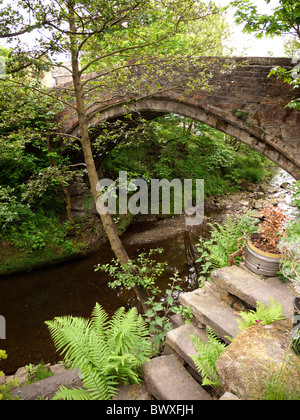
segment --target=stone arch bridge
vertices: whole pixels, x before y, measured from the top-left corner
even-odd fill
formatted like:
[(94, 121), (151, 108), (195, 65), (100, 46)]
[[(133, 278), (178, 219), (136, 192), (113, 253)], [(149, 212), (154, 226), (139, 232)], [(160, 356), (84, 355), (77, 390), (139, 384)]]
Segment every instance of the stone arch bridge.
[[(165, 93), (158, 93), (143, 99), (130, 94), (125, 97), (111, 92), (97, 104), (91, 108), (88, 114), (88, 121), (93, 133), (90, 137), (97, 136), (97, 125), (104, 121), (113, 121), (128, 113), (136, 113), (147, 119), (152, 119), (158, 116), (171, 113), (181, 115), (201, 122), (234, 137), (254, 149), (260, 152), (285, 170), (296, 179), (300, 179), (300, 112), (285, 107), (291, 100), (300, 96), (299, 90), (294, 90), (287, 84), (273, 76), (268, 78), (270, 70), (274, 67), (281, 66), (289, 70), (294, 69), (297, 63), (289, 58), (259, 58), (240, 57), (232, 59), (235, 64), (215, 73), (209, 82), (212, 87), (212, 91), (194, 90), (186, 94), (182, 91), (172, 90)], [(80, 136), (77, 118), (73, 111), (67, 110), (63, 112), (64, 119), (62, 125), (63, 132), (72, 135)], [(221, 65), (225, 59), (219, 58)]]

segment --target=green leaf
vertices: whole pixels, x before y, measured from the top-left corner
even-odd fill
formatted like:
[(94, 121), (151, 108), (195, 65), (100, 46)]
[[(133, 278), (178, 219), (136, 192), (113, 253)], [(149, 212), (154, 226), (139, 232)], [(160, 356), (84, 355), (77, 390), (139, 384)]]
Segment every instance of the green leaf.
[(164, 318), (160, 317), (156, 317), (155, 321), (157, 324), (158, 325), (161, 327), (163, 327), (164, 322)]

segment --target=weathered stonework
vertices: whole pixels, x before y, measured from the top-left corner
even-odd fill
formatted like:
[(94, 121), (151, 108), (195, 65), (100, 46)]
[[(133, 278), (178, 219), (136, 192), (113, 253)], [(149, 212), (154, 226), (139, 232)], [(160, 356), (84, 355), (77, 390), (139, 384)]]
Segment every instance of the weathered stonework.
[[(100, 122), (114, 120), (127, 113), (139, 113), (142, 117), (150, 119), (163, 114), (173, 113), (188, 117), (206, 124), (236, 138), (242, 142), (257, 150), (284, 169), (296, 179), (300, 179), (300, 112), (285, 107), (291, 100), (299, 96), (299, 90), (294, 90), (287, 84), (273, 76), (268, 78), (270, 70), (277, 66), (282, 66), (290, 70), (296, 65), (291, 58), (247, 58), (239, 57), (234, 59), (229, 67), (222, 67), (226, 59), (219, 58), (219, 68), (215, 58), (200, 58), (204, 62), (214, 61), (211, 71), (212, 78), (208, 81), (213, 90), (208, 91), (197, 89), (187, 92), (182, 88), (155, 94), (146, 98), (141, 98), (135, 93), (109, 92), (97, 99), (98, 104), (90, 108), (88, 117), (89, 123), (95, 129)], [(73, 135), (80, 136), (77, 117), (74, 113), (74, 109), (65, 110), (60, 116), (64, 119), (62, 125), (63, 132)], [(161, 83), (163, 92), (164, 84), (163, 77)]]

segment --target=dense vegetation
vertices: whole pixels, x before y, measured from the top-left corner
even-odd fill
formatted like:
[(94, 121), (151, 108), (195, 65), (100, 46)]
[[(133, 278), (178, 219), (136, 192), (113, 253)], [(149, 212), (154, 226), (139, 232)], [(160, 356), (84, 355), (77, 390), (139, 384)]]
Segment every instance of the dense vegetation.
[(270, 162), (257, 152), (252, 150), (238, 141), (224, 134), (201, 123), (173, 115), (169, 115), (157, 119), (146, 124), (143, 130), (134, 135), (130, 142), (120, 143), (109, 155), (104, 161), (104, 169), (113, 177), (117, 177), (119, 171), (126, 170), (131, 173), (133, 177), (141, 177), (148, 181), (155, 178), (172, 180), (177, 178), (182, 179), (205, 179), (205, 197), (227, 193), (233, 193), (242, 187), (242, 180), (246, 180), (251, 183), (258, 183), (264, 180), (268, 173), (267, 167)]
[[(53, 261), (59, 254), (69, 257), (79, 251), (84, 242), (76, 247), (78, 232), (87, 230), (87, 224), (73, 218), (71, 210), (71, 194), (87, 184), (96, 203), (98, 175), (96, 162), (100, 161), (102, 174), (116, 178), (120, 170), (130, 171), (132, 177), (141, 177), (148, 181), (152, 178), (205, 179), (205, 197), (236, 192), (245, 182), (258, 183), (266, 177), (268, 161), (236, 140), (199, 123), (172, 115), (139, 124), (137, 129), (124, 134), (120, 125), (118, 135), (108, 130), (109, 144), (101, 143), (101, 136), (92, 144), (87, 118), (97, 98), (115, 88), (147, 97), (163, 91), (157, 76), (164, 73), (169, 75), (165, 90), (186, 87), (204, 89), (208, 86), (206, 72), (199, 72), (199, 79), (186, 78), (183, 70), (188, 63), (199, 64), (197, 55), (222, 55), (223, 43), (228, 27), (219, 9), (212, 3), (195, 2), (191, 0), (171, 1), (148, 0), (124, 1), (105, 2), (97, 0), (58, 0), (54, 2), (18, 1), (10, 10), (0, 1), (0, 34), (17, 43), (15, 47), (1, 53), (7, 58), (8, 79), (0, 78), (0, 214), (2, 271), (13, 268), (4, 259), (9, 255), (16, 265), (18, 255), (35, 255), (30, 262)], [(56, 345), (65, 355), (66, 362), (82, 371), (86, 391), (61, 390), (56, 398), (75, 399), (106, 399), (115, 395), (117, 386), (124, 383), (139, 382), (140, 365), (150, 356), (149, 331), (157, 338), (152, 341), (160, 351), (169, 325), (168, 314), (173, 311), (173, 290), (180, 290), (177, 275), (172, 279), (165, 301), (157, 301), (153, 273), (148, 276), (147, 267), (149, 261), (143, 254), (139, 259), (140, 267), (131, 262), (120, 240), (110, 215), (99, 215), (113, 250), (120, 260), (103, 268), (114, 275), (120, 261), (125, 272), (114, 284), (136, 287), (138, 272), (141, 286), (153, 292), (147, 303), (151, 307), (145, 314), (148, 326), (134, 307), (127, 315), (121, 307), (110, 322), (100, 306), (95, 307), (92, 321), (68, 317), (47, 322)], [(240, 22), (250, 21), (250, 30), (265, 30), (270, 35), (295, 29), (299, 37), (299, 2), (280, 0), (280, 7), (273, 16), (258, 16), (256, 8), (247, 1), (232, 3), (239, 7)], [(250, 220), (214, 227), (211, 242), (199, 244), (206, 263), (203, 275), (216, 266), (227, 264), (228, 254), (238, 250), (237, 240), (246, 227), (252, 229)], [(62, 52), (70, 54), (72, 66), (73, 87), (59, 94), (44, 88), (40, 82), (42, 73), (52, 66), (59, 66), (55, 56)], [(79, 120), (80, 137), (67, 139), (56, 132), (55, 116), (67, 105), (72, 106)], [(294, 260), (289, 259), (288, 248), (285, 276), (299, 282), (299, 251), (295, 251)], [(17, 35), (30, 33), (38, 28), (37, 43), (26, 50)], [(276, 68), (275, 73), (294, 86), (299, 86), (299, 79)], [(135, 68), (143, 68), (143, 78), (131, 77)], [(96, 70), (103, 70), (88, 81), (82, 76)], [(299, 224), (292, 224), (290, 230), (299, 237)], [(0, 386), (0, 400), (9, 387)], [(159, 274), (163, 266), (155, 265), (154, 274)], [(300, 102), (296, 100), (289, 107), (298, 108)], [(293, 197), (299, 203), (299, 188)], [(181, 71), (173, 72), (174, 61)], [(79, 170), (78, 163), (85, 166), (85, 171)], [(0, 351), (0, 360), (7, 355)], [(294, 248), (299, 250), (298, 238)]]
[[(26, 86), (20, 86), (17, 82), (0, 86), (2, 90), (0, 137), (0, 162), (2, 170), (0, 176), (0, 220), (1, 230), (0, 237), (8, 250), (8, 244), (39, 260), (55, 258), (55, 253), (72, 254), (79, 250), (71, 234), (82, 230), (82, 220), (73, 220), (67, 209), (70, 198), (68, 191), (82, 188), (86, 179), (82, 167), (74, 165), (70, 156), (76, 155), (80, 162), (80, 154), (76, 149), (76, 143), (68, 143), (57, 140), (49, 140), (48, 133), (56, 128), (53, 118), (61, 108), (46, 96), (39, 98)], [(149, 122), (142, 121), (142, 129), (131, 131), (130, 136), (122, 137), (119, 132), (117, 139), (117, 146), (107, 153), (101, 169), (105, 175), (117, 178), (119, 170), (127, 170), (132, 177), (140, 177), (148, 181), (152, 178), (183, 179), (205, 179), (205, 197), (236, 191), (240, 188), (242, 180), (256, 183), (265, 179), (267, 160), (241, 143), (203, 124), (173, 115), (169, 115)], [(39, 89), (43, 89), (38, 80), (35, 84)], [(104, 153), (101, 148), (94, 153)], [(5, 270), (5, 260), (1, 268)]]
[[(46, 96), (37, 97), (29, 87), (34, 83), (36, 88), (43, 89), (39, 80), (32, 81), (23, 75), (17, 75), (11, 83), (0, 84), (1, 95), (0, 118), (0, 163), (1, 167), (0, 178), (0, 236), (5, 255), (15, 251), (9, 250), (9, 244), (16, 249), (30, 253), (34, 251), (44, 250), (47, 245), (52, 254), (48, 256), (50, 262), (54, 256), (54, 252), (61, 248), (63, 252), (69, 253), (73, 251), (73, 244), (68, 238), (68, 233), (70, 229), (70, 221), (67, 216), (65, 191), (70, 182), (78, 182), (80, 173), (70, 170), (70, 160), (67, 155), (63, 155), (64, 145), (51, 141), (48, 133), (55, 129), (54, 117), (60, 109), (51, 99)], [(6, 269), (5, 258), (2, 262), (1, 271)]]

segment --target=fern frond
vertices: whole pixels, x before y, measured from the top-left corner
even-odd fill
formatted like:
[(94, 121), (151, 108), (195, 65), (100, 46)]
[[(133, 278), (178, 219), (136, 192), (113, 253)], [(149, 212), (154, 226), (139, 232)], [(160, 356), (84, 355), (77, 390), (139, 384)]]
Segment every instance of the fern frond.
[(201, 375), (203, 380), (202, 385), (211, 385), (216, 387), (220, 387), (220, 382), (219, 375), (217, 371), (216, 366), (217, 361), (222, 353), (223, 353), (227, 346), (216, 334), (211, 327), (207, 326), (206, 328), (207, 336), (207, 341), (203, 340), (197, 336), (193, 335), (191, 336), (194, 347), (197, 353), (197, 356), (191, 355), (197, 369)]
[(74, 362), (74, 367), (79, 366), (88, 356), (89, 350), (89, 334), (90, 322), (82, 318), (66, 317), (62, 317), (60, 318), (56, 318), (52, 321), (48, 321), (46, 322), (55, 345), (60, 354), (64, 356), (65, 361), (69, 364)]
[(240, 312), (241, 319), (237, 318), (238, 328), (242, 331), (251, 326), (259, 322), (264, 325), (268, 325), (276, 321), (282, 320), (286, 318), (283, 311), (283, 308), (280, 302), (275, 300), (274, 298), (270, 298), (270, 303), (268, 306), (264, 305), (261, 301), (257, 301), (256, 304), (257, 305), (255, 310), (251, 310), (247, 312)]
[(267, 307), (260, 302), (258, 300), (256, 311), (259, 317), (264, 325), (268, 325), (276, 321), (282, 320), (286, 318), (283, 311), (283, 308), (280, 302), (275, 300), (274, 298), (270, 298), (270, 303)]
[(138, 354), (142, 352), (145, 356), (150, 356), (151, 346), (148, 339), (149, 337), (149, 331), (146, 323), (142, 317), (137, 312), (136, 308), (133, 308), (125, 314), (125, 308), (120, 308), (115, 314), (109, 324), (107, 331), (108, 344), (111, 349), (113, 349), (114, 354), (121, 354), (125, 353)]
[(82, 379), (84, 387), (90, 394), (90, 400), (109, 400), (117, 394), (117, 387), (119, 383), (115, 372), (112, 372), (110, 375), (105, 372), (106, 360), (105, 360), (101, 369), (97, 369), (91, 365), (79, 371), (84, 374)]
[(52, 400), (90, 400), (90, 395), (88, 391), (84, 389), (81, 388), (77, 389), (69, 389), (65, 387), (60, 387), (56, 394), (55, 395)]
[(97, 303), (96, 303), (95, 307), (92, 312), (92, 326), (98, 336), (103, 337), (105, 336), (105, 331), (107, 326), (108, 320), (108, 315), (101, 306)]
[(65, 388), (61, 388), (56, 395), (55, 399), (76, 399), (107, 400), (116, 395), (118, 385), (125, 383), (135, 383), (139, 381), (139, 371), (142, 364), (150, 356), (151, 346), (149, 342), (149, 332), (146, 324), (135, 308), (127, 312), (121, 307), (108, 322), (108, 316), (99, 304), (96, 304), (92, 314), (92, 321), (81, 318), (67, 317), (56, 318), (46, 322), (56, 347), (64, 357), (65, 361), (74, 368), (78, 368), (84, 385), (84, 390), (69, 390)]
[[(236, 218), (232, 218), (231, 216), (227, 215), (224, 220), (222, 225), (218, 223), (208, 224), (211, 229), (210, 233), (212, 237), (207, 241), (200, 240), (198, 251), (202, 254), (196, 262), (207, 262), (210, 264), (209, 271), (205, 265), (203, 271), (206, 275), (213, 270), (219, 268), (224, 267), (229, 265), (229, 256), (235, 253), (242, 246), (239, 242), (239, 238), (243, 237), (245, 232), (252, 233), (256, 231), (254, 219), (248, 216), (239, 216)], [(240, 261), (241, 257), (235, 255), (236, 262)]]

